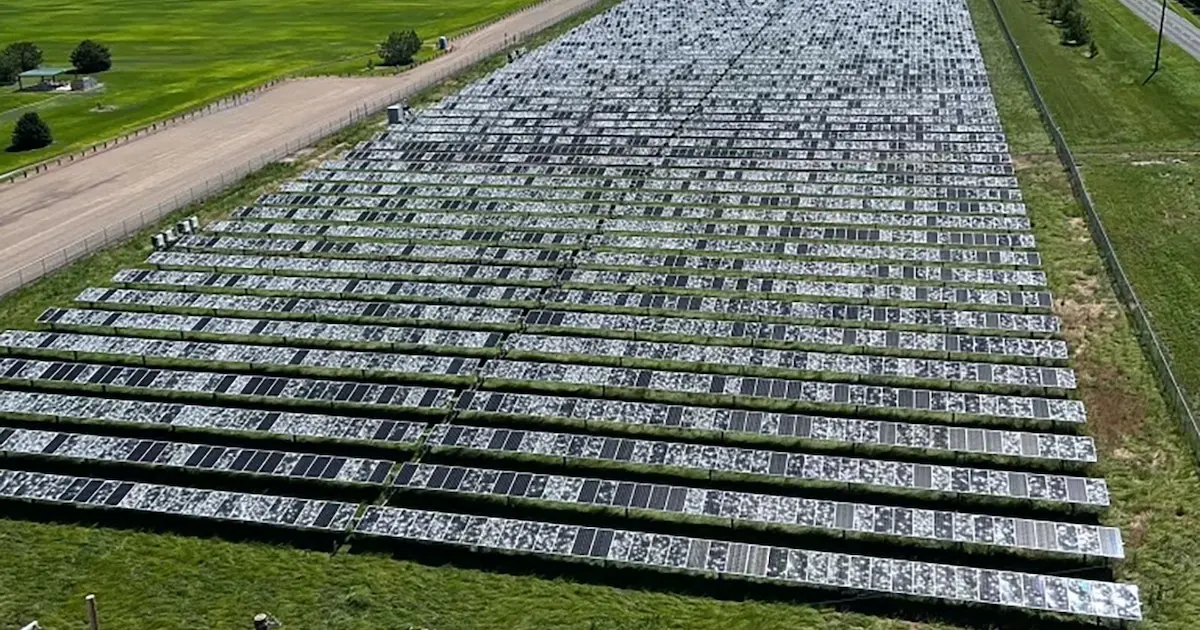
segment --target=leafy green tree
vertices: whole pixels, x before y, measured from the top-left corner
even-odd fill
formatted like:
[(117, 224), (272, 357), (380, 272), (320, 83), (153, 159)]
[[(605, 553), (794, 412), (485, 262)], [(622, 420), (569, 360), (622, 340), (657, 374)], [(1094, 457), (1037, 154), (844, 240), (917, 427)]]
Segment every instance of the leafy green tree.
[(1051, 21), (1059, 23), (1065, 22), (1069, 13), (1078, 11), (1078, 0), (1055, 0), (1052, 4), (1048, 12), (1048, 16)]
[(19, 63), (16, 58), (6, 52), (0, 52), (0, 85), (6, 85), (15, 82), (20, 70)]
[(77, 71), (84, 73), (98, 73), (110, 69), (112, 64), (110, 51), (107, 47), (92, 40), (83, 40), (70, 55), (70, 60)]
[(21, 151), (41, 148), (50, 145), (53, 140), (50, 128), (40, 117), (36, 112), (28, 112), (21, 116), (14, 128), (12, 135), (12, 146), (14, 150)]
[(43, 60), (43, 55), (41, 49), (36, 45), (30, 42), (19, 42), (10, 45), (4, 49), (4, 54), (11, 55), (16, 59), (21, 72), (31, 70), (40, 66)]
[(398, 31), (391, 32), (386, 40), (379, 45), (379, 55), (383, 61), (383, 65), (397, 66), (412, 63), (413, 57), (421, 48), (422, 42), (419, 36), (412, 30), (402, 32)]
[(1087, 17), (1077, 7), (1066, 14), (1063, 19), (1062, 32), (1060, 38), (1061, 43), (1069, 45), (1081, 45), (1091, 41), (1090, 23)]

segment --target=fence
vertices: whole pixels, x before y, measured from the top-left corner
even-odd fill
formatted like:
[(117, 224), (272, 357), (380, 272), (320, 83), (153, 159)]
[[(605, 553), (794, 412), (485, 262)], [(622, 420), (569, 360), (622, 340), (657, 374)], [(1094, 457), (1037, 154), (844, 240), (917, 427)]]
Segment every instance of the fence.
[(1159, 338), (1153, 327), (1147, 310), (1138, 297), (1120, 262), (1114, 247), (1086, 187), (1083, 176), (1062, 132), (1055, 122), (1047, 105), (1042, 96), (996, 0), (989, 0), (1011, 51), (1021, 70), (1027, 87), (1043, 122), (1052, 137), (1059, 159), (1066, 168), (1072, 190), (1083, 208), (1087, 224), (1112, 279), (1118, 295), (1127, 309), (1140, 342), (1160, 382), (1169, 405), (1180, 421), (1195, 456), (1200, 459), (1200, 430), (1186, 390), (1175, 375), (1168, 350)]
[(417, 93), (438, 84), (489, 57), (510, 47), (524, 42), (531, 36), (554, 24), (591, 8), (603, 0), (588, 0), (565, 13), (503, 38), (467, 56), (459, 56), (454, 53), (438, 57), (445, 60), (443, 68), (384, 96), (357, 106), (344, 117), (327, 124), (298, 140), (259, 155), (253, 159), (176, 195), (152, 208), (139, 211), (137, 215), (108, 226), (51, 254), (0, 277), (0, 297), (46, 275), (50, 272), (128, 238), (142, 229), (159, 221), (173, 211), (217, 193), (248, 175), (279, 159), (329, 136), (346, 127), (370, 117), (390, 105), (407, 100)]

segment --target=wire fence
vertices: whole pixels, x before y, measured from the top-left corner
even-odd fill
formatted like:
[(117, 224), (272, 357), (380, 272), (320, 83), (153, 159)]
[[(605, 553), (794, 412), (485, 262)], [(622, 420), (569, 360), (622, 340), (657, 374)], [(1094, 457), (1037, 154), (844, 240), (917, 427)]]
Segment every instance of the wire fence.
[(252, 159), (171, 197), (150, 208), (140, 210), (137, 214), (105, 227), (38, 260), (0, 276), (0, 297), (21, 288), (68, 264), (120, 242), (156, 223), (172, 212), (213, 195), (271, 163), (333, 135), (340, 130), (375, 115), (391, 105), (405, 101), (420, 92), (434, 86), (500, 52), (523, 43), (536, 33), (599, 4), (603, 0), (587, 0), (564, 13), (542, 21), (533, 26), (505, 36), (468, 55), (452, 53), (438, 57), (446, 60), (437, 72), (425, 75), (388, 94), (357, 106), (345, 116), (327, 124), (297, 140), (263, 153)]
[(1200, 429), (1186, 389), (1176, 376), (1168, 348), (1162, 343), (1151, 322), (1149, 313), (1137, 295), (1123, 267), (1087, 188), (1075, 157), (1042, 96), (996, 0), (989, 0), (1011, 51), (1020, 68), (1028, 90), (1032, 96), (1037, 110), (1055, 145), (1057, 155), (1066, 169), (1072, 190), (1084, 210), (1086, 223), (1116, 288), (1117, 294), (1127, 308), (1139, 341), (1156, 374), (1170, 407), (1181, 423), (1194, 455), (1200, 460)]

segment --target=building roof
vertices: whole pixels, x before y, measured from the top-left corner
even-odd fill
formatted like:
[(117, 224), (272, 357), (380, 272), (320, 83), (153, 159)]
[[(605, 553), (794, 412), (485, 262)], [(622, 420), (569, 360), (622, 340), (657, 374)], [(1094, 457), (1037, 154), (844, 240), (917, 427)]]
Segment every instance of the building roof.
[(18, 76), (25, 78), (54, 77), (63, 74), (75, 72), (73, 68), (37, 68), (35, 69), (26, 71), (19, 74)]

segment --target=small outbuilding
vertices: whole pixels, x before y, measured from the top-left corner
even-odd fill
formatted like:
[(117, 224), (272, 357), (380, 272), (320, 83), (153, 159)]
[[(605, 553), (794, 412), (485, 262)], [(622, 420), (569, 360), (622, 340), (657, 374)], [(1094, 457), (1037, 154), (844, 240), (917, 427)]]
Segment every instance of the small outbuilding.
[[(17, 77), (19, 90), (32, 89), (43, 90), (56, 89), (68, 84), (60, 80), (60, 77), (67, 74), (75, 74), (74, 68), (50, 68), (37, 68), (20, 73)], [(35, 79), (39, 80), (33, 86), (26, 88), (22, 82), (26, 79), (32, 80)]]

